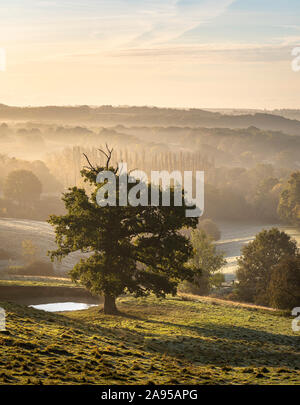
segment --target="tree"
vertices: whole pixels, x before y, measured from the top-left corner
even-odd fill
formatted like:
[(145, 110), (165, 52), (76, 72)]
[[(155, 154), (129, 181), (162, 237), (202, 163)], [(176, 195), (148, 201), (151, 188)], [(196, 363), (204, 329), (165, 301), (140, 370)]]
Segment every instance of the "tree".
[(240, 299), (262, 305), (269, 305), (268, 287), (270, 282), (272, 268), (279, 263), (282, 258), (286, 256), (294, 256), (298, 253), (297, 242), (292, 240), (290, 236), (276, 228), (269, 230), (264, 230), (257, 234), (254, 240), (247, 245), (242, 250), (242, 255), (238, 260), (237, 278), (239, 283), (237, 287), (238, 291), (238, 295)]
[(206, 234), (214, 240), (216, 241), (220, 239), (221, 237), (221, 233), (217, 225), (210, 219), (205, 219), (198, 222), (198, 229), (199, 229), (203, 230)]
[(279, 182), (276, 178), (269, 177), (264, 179), (258, 184), (255, 195), (253, 200), (254, 210), (256, 218), (270, 221), (272, 222), (278, 219), (277, 211), (278, 203), (278, 196), (276, 193), (272, 192), (274, 188)]
[[(101, 151), (107, 158), (107, 163), (105, 167), (98, 166), (94, 167), (86, 156), (89, 165), (82, 170), (81, 174), (85, 181), (89, 183), (93, 190), (89, 196), (84, 189), (76, 187), (71, 188), (62, 196), (68, 214), (59, 216), (52, 215), (49, 221), (55, 228), (58, 249), (49, 253), (52, 259), (56, 258), (60, 259), (75, 251), (89, 252), (89, 257), (80, 260), (71, 271), (71, 277), (75, 282), (79, 281), (94, 294), (104, 296), (104, 314), (117, 314), (116, 298), (125, 292), (132, 293), (136, 296), (144, 296), (152, 292), (159, 297), (164, 297), (167, 293), (175, 294), (178, 283), (186, 279), (192, 280), (195, 270), (190, 269), (187, 263), (193, 252), (190, 241), (178, 231), (184, 226), (196, 228), (198, 218), (185, 218), (184, 194), (182, 193), (182, 206), (174, 206), (174, 190), (171, 190), (171, 207), (157, 206), (119, 206), (122, 175), (113, 167), (109, 165), (112, 152), (107, 146), (107, 152)], [(97, 184), (97, 173), (105, 171), (112, 172), (116, 178), (116, 206), (110, 206), (100, 207), (97, 203), (97, 192), (107, 184), (106, 180)], [(149, 184), (144, 184), (149, 198), (151, 192)], [(129, 183), (127, 189), (131, 192), (136, 185)], [(159, 189), (160, 202), (163, 190)]]
[(42, 186), (40, 181), (35, 174), (30, 171), (26, 170), (16, 170), (9, 173), (5, 181), (4, 186), (4, 196), (8, 199), (17, 201), (20, 206), (32, 205), (34, 202), (39, 201), (42, 190)]
[(270, 283), (268, 291), (270, 297), (270, 301), (271, 305), (277, 308), (284, 309), (292, 309), (300, 305), (300, 256), (299, 255), (295, 256), (291, 256), (283, 257), (277, 265), (273, 267), (272, 272)]
[(190, 287), (190, 290), (201, 295), (204, 295), (209, 293), (212, 287), (220, 287), (220, 281), (223, 280), (222, 273), (217, 272), (226, 264), (223, 253), (218, 253), (215, 245), (211, 237), (209, 237), (202, 229), (196, 229), (191, 232), (191, 240), (194, 251), (193, 255), (189, 262), (191, 267), (195, 269), (201, 269), (201, 274), (199, 275), (196, 270), (192, 286), (185, 282), (185, 285)]
[(300, 227), (300, 171), (292, 173), (287, 185), (281, 194), (278, 208), (278, 212), (281, 218), (291, 224)]

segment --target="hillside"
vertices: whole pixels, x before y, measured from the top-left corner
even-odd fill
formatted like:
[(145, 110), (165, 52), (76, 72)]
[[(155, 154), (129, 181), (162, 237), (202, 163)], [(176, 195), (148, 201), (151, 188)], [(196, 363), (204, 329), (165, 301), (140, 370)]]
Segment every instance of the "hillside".
[(1, 304), (7, 310), (7, 332), (0, 333), (0, 384), (150, 384), (300, 384), (300, 364), (299, 335), (291, 331), (291, 319), (275, 311), (235, 306), (220, 301), (198, 300), (184, 300), (179, 297), (159, 300), (152, 297), (145, 299), (135, 299), (131, 297), (125, 297), (118, 300), (119, 309), (123, 312), (123, 316), (104, 316), (97, 306), (84, 311), (53, 314), (9, 303)]
[[(55, 247), (55, 235), (52, 228), (48, 223), (40, 221), (26, 220), (7, 218), (0, 218), (0, 239), (1, 247), (9, 253), (14, 252), (12, 253), (18, 257), (12, 262), (14, 266), (22, 263), (18, 261), (18, 259), (22, 252), (22, 241), (27, 240), (31, 240), (38, 249), (38, 256), (44, 260), (50, 262), (50, 260), (47, 256), (47, 252)], [(62, 274), (63, 275), (75, 265), (84, 255), (76, 252), (64, 259), (61, 263), (54, 262), (54, 266), (58, 274)], [(5, 268), (9, 265), (8, 261), (0, 261), (0, 275), (1, 273), (1, 268)]]
[(253, 126), (266, 130), (281, 131), (287, 134), (296, 135), (300, 135), (300, 121), (275, 114), (260, 112), (236, 115), (235, 113), (231, 114), (223, 114), (201, 109), (184, 109), (126, 106), (122, 107), (106, 106), (92, 107), (84, 105), (82, 106), (56, 106), (34, 107), (17, 107), (0, 104), (0, 120), (29, 120), (33, 121), (41, 120), (52, 121), (101, 123), (110, 125), (125, 124), (149, 126), (157, 125), (166, 126), (170, 125), (175, 126), (196, 126), (222, 128), (245, 128)]

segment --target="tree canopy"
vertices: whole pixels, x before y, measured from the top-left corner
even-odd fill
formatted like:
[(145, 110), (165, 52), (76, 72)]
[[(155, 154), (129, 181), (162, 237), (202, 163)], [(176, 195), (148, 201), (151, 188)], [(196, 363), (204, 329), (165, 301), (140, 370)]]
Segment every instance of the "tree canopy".
[[(126, 292), (132, 293), (136, 296), (143, 296), (152, 292), (159, 297), (164, 297), (167, 293), (175, 294), (179, 282), (186, 279), (192, 280), (196, 270), (189, 267), (187, 263), (193, 252), (192, 246), (189, 240), (178, 231), (183, 227), (197, 227), (198, 218), (185, 218), (185, 209), (184, 196), (182, 192), (182, 206), (174, 206), (174, 189), (171, 189), (171, 206), (120, 206), (120, 183), (121, 175), (109, 163), (112, 151), (108, 150), (109, 154), (106, 166), (92, 166), (89, 161), (89, 166), (84, 168), (81, 173), (85, 181), (89, 183), (92, 190), (90, 195), (85, 189), (76, 187), (71, 188), (62, 196), (68, 214), (59, 216), (51, 215), (49, 223), (55, 226), (57, 250), (49, 252), (52, 259), (65, 257), (72, 252), (80, 250), (89, 254), (87, 258), (82, 258), (78, 264), (71, 270), (71, 276), (74, 281), (79, 281), (94, 294), (104, 296), (104, 313), (117, 313), (115, 298)], [(97, 174), (104, 171), (110, 171), (116, 175), (116, 206), (106, 206), (102, 207), (97, 204), (97, 193), (108, 181), (97, 183)], [(146, 187), (149, 197), (152, 192), (148, 183)], [(135, 185), (130, 183), (127, 190), (132, 190)], [(163, 191), (159, 188), (160, 202)]]
[(278, 208), (278, 212), (282, 219), (295, 226), (300, 227), (300, 171), (292, 173), (287, 185), (285, 189), (282, 191)]
[(242, 250), (242, 255), (238, 260), (237, 280), (239, 281), (238, 286), (238, 294), (241, 299), (261, 305), (269, 305), (268, 287), (270, 282), (273, 267), (279, 263), (281, 259), (287, 256), (294, 256), (298, 254), (297, 242), (292, 240), (290, 236), (276, 228), (268, 230), (264, 230), (257, 234), (254, 240), (247, 245)]
[(14, 170), (8, 174), (4, 184), (4, 196), (8, 199), (17, 201), (21, 206), (33, 204), (35, 201), (39, 200), (42, 192), (42, 185), (40, 181), (34, 173), (28, 170)]
[[(217, 252), (217, 249), (212, 237), (207, 234), (204, 230), (199, 228), (191, 231), (191, 240), (194, 253), (189, 262), (192, 269), (195, 269), (195, 274), (193, 283), (188, 282), (184, 282), (183, 289), (201, 295), (205, 295), (209, 293), (213, 287), (219, 287), (224, 281), (224, 275), (219, 271), (226, 263), (223, 252)], [(201, 274), (197, 273), (197, 269), (201, 269)]]
[(272, 269), (272, 273), (269, 287), (268, 292), (270, 297), (270, 301), (271, 305), (277, 308), (284, 309), (292, 309), (300, 305), (300, 256), (299, 255), (295, 256), (291, 256), (283, 257), (277, 265)]

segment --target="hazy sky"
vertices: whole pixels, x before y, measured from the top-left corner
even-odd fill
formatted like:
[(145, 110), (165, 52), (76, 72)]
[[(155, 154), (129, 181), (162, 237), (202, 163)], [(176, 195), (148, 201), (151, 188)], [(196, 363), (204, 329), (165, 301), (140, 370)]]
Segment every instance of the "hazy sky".
[(150, 105), (178, 107), (300, 108), (300, 72), (294, 72), (291, 67), (293, 47), (300, 46), (300, 0), (48, 0), (0, 0), (0, 48), (5, 48), (7, 60), (6, 72), (0, 72), (0, 103), (15, 105), (77, 104)]

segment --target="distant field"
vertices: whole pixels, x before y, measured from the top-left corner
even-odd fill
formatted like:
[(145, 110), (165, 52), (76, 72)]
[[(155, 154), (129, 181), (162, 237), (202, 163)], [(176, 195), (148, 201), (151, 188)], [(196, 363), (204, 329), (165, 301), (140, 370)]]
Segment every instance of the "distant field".
[[(29, 238), (38, 247), (41, 257), (46, 257), (47, 251), (55, 248), (53, 228), (48, 223), (39, 221), (14, 219), (0, 219), (0, 244), (2, 249), (20, 254), (21, 250), (22, 241)], [(228, 262), (227, 266), (223, 267), (223, 271), (227, 276), (230, 280), (236, 269), (236, 261), (240, 253), (242, 247), (249, 242), (254, 239), (255, 235), (264, 228), (269, 229), (274, 225), (270, 225), (242, 223), (219, 222), (218, 225), (222, 233), (221, 240), (217, 242), (218, 249), (224, 251)], [(79, 252), (75, 252), (63, 260), (60, 266), (56, 266), (57, 274), (62, 276), (66, 274), (84, 255)], [(297, 240), (299, 245), (300, 239), (300, 231), (290, 227), (280, 227)], [(7, 263), (2, 263), (2, 267), (7, 267)], [(1, 260), (0, 262), (0, 271), (1, 269)]]
[(104, 316), (97, 307), (82, 311), (55, 314), (7, 303), (1, 304), (7, 311), (7, 333), (0, 333), (0, 384), (150, 384), (300, 384), (300, 335), (292, 331), (290, 318), (282, 316), (280, 312), (240, 306), (206, 299), (194, 300), (184, 300), (179, 297), (159, 300), (152, 297), (145, 299), (135, 299), (131, 297), (125, 297), (118, 300), (118, 306), (125, 316)]
[[(31, 240), (38, 249), (38, 255), (44, 259), (51, 260), (46, 256), (48, 250), (55, 249), (56, 246), (54, 241), (55, 237), (53, 229), (50, 224), (40, 221), (27, 220), (8, 218), (2, 218), (0, 221), (0, 244), (2, 249), (15, 254), (20, 255), (22, 250), (22, 240)], [(85, 255), (76, 252), (63, 259), (61, 264), (54, 263), (58, 275), (64, 275)], [(2, 263), (2, 267), (7, 267), (8, 263)]]
[(62, 287), (66, 286), (70, 287), (74, 287), (75, 285), (70, 279), (66, 278), (47, 277), (27, 276), (19, 276), (15, 275), (7, 279), (3, 279), (5, 278), (0, 279), (0, 286), (43, 286)]

